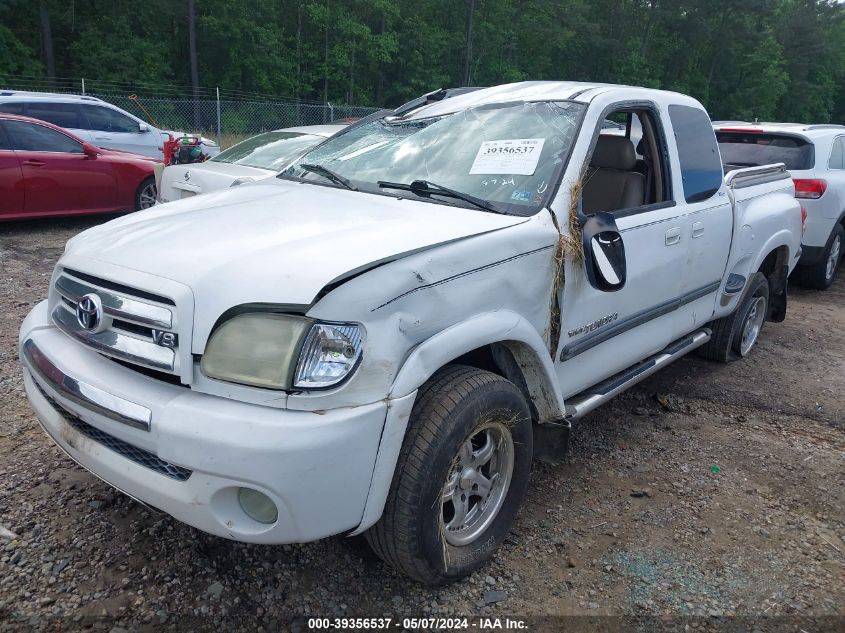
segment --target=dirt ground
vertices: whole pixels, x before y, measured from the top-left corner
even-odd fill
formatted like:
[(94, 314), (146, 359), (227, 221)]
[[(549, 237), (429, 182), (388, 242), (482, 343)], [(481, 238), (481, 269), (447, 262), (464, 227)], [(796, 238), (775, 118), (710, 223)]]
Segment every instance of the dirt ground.
[[(101, 220), (77, 219), (0, 225), (0, 525), (19, 535), (0, 537), (0, 631), (34, 629), (61, 631), (90, 627), (111, 631), (198, 630), (210, 625), (223, 630), (308, 630), (308, 617), (392, 617), (396, 625), (403, 617), (464, 616), (478, 629), (481, 617), (527, 617), (532, 627), (628, 630), (727, 628), (742, 623), (736, 630), (845, 631), (845, 269), (827, 293), (792, 287), (788, 315), (784, 324), (766, 324), (759, 345), (748, 359), (725, 366), (688, 356), (592, 414), (575, 427), (569, 457), (563, 466), (535, 465), (528, 499), (506, 544), (487, 568), (468, 579), (434, 591), (414, 584), (365, 553), (358, 541), (336, 538), (306, 545), (270, 547), (240, 544), (209, 536), (136, 504), (72, 463), (41, 431), (24, 397), (17, 357), (18, 327), (28, 310), (45, 296), (50, 273), (68, 238)], [(591, 616), (561, 619), (540, 616)]]

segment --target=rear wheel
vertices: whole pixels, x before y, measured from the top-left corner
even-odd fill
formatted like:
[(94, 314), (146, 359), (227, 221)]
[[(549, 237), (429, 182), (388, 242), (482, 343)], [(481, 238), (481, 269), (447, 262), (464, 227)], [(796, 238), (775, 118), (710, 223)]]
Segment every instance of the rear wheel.
[(524, 496), (530, 472), (532, 453), (532, 425), (528, 406), (521, 392), (513, 383), (495, 374), (466, 366), (450, 366), (436, 374), (419, 391), (382, 517), (366, 534), (367, 542), (382, 559), (410, 577), (427, 584), (438, 585), (466, 576), (485, 564), (507, 535)]
[(712, 332), (710, 341), (699, 349), (699, 354), (709, 359), (724, 362), (730, 362), (748, 355), (755, 345), (767, 317), (769, 309), (769, 281), (763, 273), (757, 272), (750, 278), (745, 294), (738, 307), (732, 314), (710, 323)]
[(155, 205), (157, 200), (157, 191), (155, 179), (153, 177), (149, 177), (140, 184), (136, 192), (135, 201), (135, 211), (146, 209)]
[(818, 289), (826, 289), (833, 283), (843, 252), (843, 243), (845, 243), (845, 232), (841, 224), (837, 224), (832, 232), (821, 258), (816, 264), (800, 267), (800, 281), (802, 285)]

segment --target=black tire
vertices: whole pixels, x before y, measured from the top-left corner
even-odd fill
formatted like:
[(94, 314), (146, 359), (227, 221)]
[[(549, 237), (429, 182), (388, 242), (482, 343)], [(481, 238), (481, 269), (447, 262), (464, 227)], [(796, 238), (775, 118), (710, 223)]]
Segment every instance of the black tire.
[[(155, 203), (156, 193), (156, 183), (154, 177), (148, 177), (141, 182), (135, 193), (135, 211), (137, 211), (149, 208)], [(147, 194), (149, 196), (150, 187), (152, 190), (153, 202), (152, 204), (148, 204)]]
[[(525, 494), (530, 472), (533, 448), (532, 425), (528, 406), (521, 392), (513, 383), (496, 374), (466, 366), (451, 365), (438, 372), (419, 390), (381, 519), (365, 533), (368, 543), (380, 558), (411, 578), (429, 585), (441, 585), (468, 575), (483, 566), (495, 552), (509, 532)], [(471, 542), (460, 545), (450, 543), (444, 516), (443, 493), (450, 473), (466, 473), (459, 459), (460, 447), (488, 424), (510, 431), (513, 466), (509, 485), (501, 497), (501, 504), (489, 523), (481, 522), (476, 529), (481, 530)], [(464, 487), (462, 483), (454, 488), (463, 499)], [(457, 481), (464, 482), (463, 475), (453, 474)], [(504, 445), (500, 442), (496, 444), (498, 450)]]
[(722, 362), (732, 362), (748, 354), (756, 343), (756, 336), (751, 346), (746, 350), (742, 349), (743, 334), (745, 326), (756, 303), (759, 309), (758, 299), (763, 297), (763, 319), (759, 326), (760, 330), (768, 317), (770, 288), (768, 280), (763, 273), (758, 272), (751, 276), (744, 294), (737, 308), (732, 314), (712, 322), (708, 326), (712, 331), (711, 339), (704, 345), (697, 350), (700, 355), (711, 360)]
[[(845, 249), (845, 231), (841, 224), (837, 224), (831, 234), (821, 257), (817, 263), (807, 266), (800, 266), (798, 280), (800, 284), (806, 287), (822, 290), (827, 289), (834, 281), (842, 254)], [(830, 270), (827, 265), (831, 257), (831, 252), (836, 243), (838, 247), (838, 254), (837, 261)]]

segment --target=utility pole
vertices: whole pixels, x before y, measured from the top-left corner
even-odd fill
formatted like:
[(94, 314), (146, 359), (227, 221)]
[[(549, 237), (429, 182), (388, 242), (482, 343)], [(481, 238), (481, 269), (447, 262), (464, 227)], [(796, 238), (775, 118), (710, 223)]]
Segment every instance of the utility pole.
[(475, 0), (468, 0), (467, 30), (466, 41), (466, 55), (463, 86), (470, 86), (473, 36), (473, 27), (475, 4)]

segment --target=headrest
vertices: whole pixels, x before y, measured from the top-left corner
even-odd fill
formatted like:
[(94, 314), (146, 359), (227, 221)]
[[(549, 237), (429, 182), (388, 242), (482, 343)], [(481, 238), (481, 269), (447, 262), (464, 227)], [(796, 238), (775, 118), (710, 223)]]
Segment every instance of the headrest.
[(611, 135), (600, 135), (591, 160), (591, 167), (628, 171), (633, 170), (636, 165), (636, 156), (633, 143), (626, 137)]

